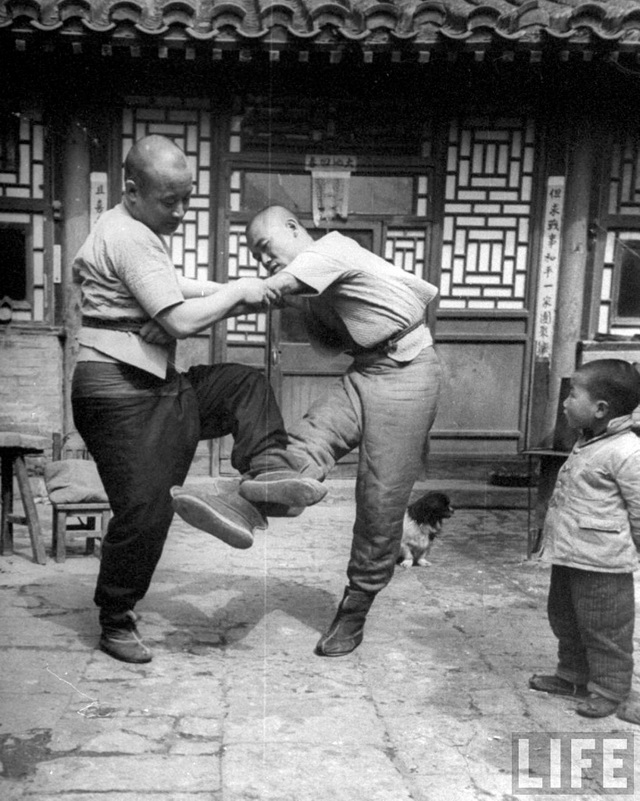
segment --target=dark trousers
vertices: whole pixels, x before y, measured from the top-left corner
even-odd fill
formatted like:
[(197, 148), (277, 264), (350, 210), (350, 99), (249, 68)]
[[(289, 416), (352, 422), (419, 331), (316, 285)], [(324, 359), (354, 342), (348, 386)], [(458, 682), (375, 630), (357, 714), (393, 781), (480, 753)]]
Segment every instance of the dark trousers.
[(552, 565), (548, 605), (548, 615), (552, 630), (558, 640), (558, 659), (557, 676), (577, 684), (586, 684), (589, 690), (611, 699), (621, 701), (627, 698), (631, 689), (633, 669), (633, 638), (635, 610), (633, 573), (605, 573)]
[(72, 396), (74, 423), (95, 461), (114, 513), (104, 542), (94, 601), (105, 613), (130, 610), (145, 595), (160, 557), (173, 515), (170, 487), (184, 483), (199, 440), (233, 435), (232, 465), (241, 472), (248, 472), (253, 458), (268, 450), (286, 448), (287, 438), (280, 412), (270, 387), (261, 372), (236, 363), (193, 367), (185, 374), (173, 373), (165, 382), (129, 366), (87, 362), (78, 364), (75, 372)]
[(420, 473), (426, 449), (428, 435), (436, 415), (443, 369), (433, 347), (426, 347), (412, 362), (399, 364), (387, 357), (357, 358), (346, 374), (313, 403), (301, 421), (289, 429), (289, 453), (305, 464), (303, 473), (322, 481), (340, 458), (359, 446), (359, 458), (356, 485), (356, 516), (347, 577), (352, 588), (375, 593), (386, 587), (393, 575), (400, 548), (403, 518), (413, 486)]

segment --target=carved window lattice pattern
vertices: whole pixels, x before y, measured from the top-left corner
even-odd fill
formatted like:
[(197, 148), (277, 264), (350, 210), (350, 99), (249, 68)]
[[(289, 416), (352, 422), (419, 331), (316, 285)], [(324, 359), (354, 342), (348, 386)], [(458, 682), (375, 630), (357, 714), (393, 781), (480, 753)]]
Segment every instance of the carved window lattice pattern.
[[(252, 256), (246, 242), (245, 225), (231, 224), (229, 230), (228, 282), (244, 277), (266, 277), (259, 264)], [(227, 319), (227, 342), (235, 344), (259, 344), (264, 345), (266, 341), (266, 314), (261, 311)]]
[(426, 233), (424, 229), (388, 229), (385, 244), (385, 259), (407, 271), (421, 278), (425, 278)]
[(449, 138), (443, 232), (440, 308), (496, 310), (503, 309), (521, 309), (525, 308), (529, 251), (529, 226), (531, 212), (535, 138), (534, 125), (529, 119), (467, 119), (461, 124), (452, 123)]
[(210, 273), (211, 142), (210, 121), (210, 111), (201, 102), (177, 101), (175, 105), (146, 107), (142, 105), (125, 109), (123, 116), (122, 144), (125, 155), (136, 140), (148, 134), (160, 134), (168, 137), (184, 150), (193, 172), (195, 185), (189, 209), (179, 230), (169, 238), (169, 245), (174, 265), (179, 268), (185, 277), (200, 280), (208, 280)]
[(416, 203), (415, 214), (420, 217), (427, 217), (429, 206), (429, 180), (427, 176), (419, 176), (417, 183)]
[(44, 129), (39, 114), (34, 112), (29, 115), (20, 115), (17, 130), (17, 157), (14, 170), (0, 170), (0, 198), (42, 199), (44, 195)]
[(628, 135), (623, 142), (614, 143), (612, 150), (610, 179), (609, 186), (609, 214), (614, 215), (622, 214), (629, 215), (640, 215), (640, 144), (637, 134)]

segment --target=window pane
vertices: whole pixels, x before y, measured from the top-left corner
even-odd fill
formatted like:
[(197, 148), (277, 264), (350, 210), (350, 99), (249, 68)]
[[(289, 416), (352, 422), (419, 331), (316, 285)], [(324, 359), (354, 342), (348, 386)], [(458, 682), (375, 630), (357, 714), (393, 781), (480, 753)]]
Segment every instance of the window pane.
[(25, 229), (4, 227), (0, 227), (0, 299), (6, 296), (15, 301), (25, 300), (27, 287), (26, 280), (26, 234)]
[(408, 216), (413, 215), (413, 177), (375, 176), (357, 176), (351, 176), (349, 188), (349, 212), (354, 214), (369, 215), (394, 214)]
[[(364, 176), (352, 175), (349, 182), (349, 213), (361, 215), (398, 215), (409, 216), (414, 214), (414, 178), (410, 176)], [(297, 213), (311, 213), (311, 173), (295, 174), (245, 172), (244, 176), (241, 203), (241, 210), (253, 213), (271, 204), (281, 204)]]
[(617, 317), (640, 318), (640, 241), (625, 240), (624, 247), (621, 247), (617, 308)]
[(267, 205), (275, 204), (282, 205), (299, 214), (311, 212), (311, 185), (310, 174), (297, 174), (259, 173), (246, 172), (243, 176), (243, 183), (241, 201), (241, 210), (253, 213), (259, 211)]

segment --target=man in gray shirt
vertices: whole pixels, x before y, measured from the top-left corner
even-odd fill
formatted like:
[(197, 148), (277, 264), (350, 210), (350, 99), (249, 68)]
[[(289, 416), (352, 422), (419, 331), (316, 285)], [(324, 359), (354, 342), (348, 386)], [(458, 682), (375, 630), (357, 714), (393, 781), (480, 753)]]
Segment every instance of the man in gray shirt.
[[(327, 394), (314, 403), (299, 423), (289, 430), (290, 444), (288, 450), (304, 463), (303, 474), (322, 481), (338, 459), (359, 445), (359, 461), (356, 488), (356, 516), (346, 590), (334, 620), (316, 646), (317, 655), (341, 656), (354, 650), (362, 640), (365, 619), (375, 595), (391, 581), (400, 546), (403, 518), (414, 482), (419, 475), (429, 432), (436, 414), (441, 380), (441, 367), (425, 322), (426, 306), (438, 293), (434, 286), (370, 253), (353, 240), (334, 231), (314, 241), (294, 214), (281, 206), (271, 206), (256, 215), (246, 228), (249, 247), (271, 276), (264, 283), (281, 298), (301, 301), (310, 342), (319, 349), (351, 354), (355, 360), (344, 376)], [(253, 482), (244, 482), (239, 491), (250, 501), (261, 501)]]
[(184, 153), (163, 136), (148, 136), (136, 143), (125, 159), (125, 188), (122, 203), (103, 214), (76, 256), (73, 274), (81, 290), (82, 326), (79, 333), (79, 355), (73, 378), (72, 400), (75, 425), (94, 458), (114, 513), (103, 546), (94, 600), (100, 610), (101, 648), (110, 655), (126, 662), (149, 662), (151, 653), (138, 634), (134, 607), (145, 595), (159, 560), (175, 508), (185, 519), (236, 547), (251, 546), (253, 528), (266, 527), (265, 506), (256, 509), (240, 497), (217, 498), (211, 493), (204, 498), (182, 486), (199, 440), (233, 435), (232, 465), (251, 482), (254, 499), (301, 507), (319, 501), (327, 492), (314, 478), (300, 476), (287, 453), (287, 436), (279, 408), (262, 372), (239, 364), (200, 365), (180, 374), (174, 366), (175, 341), (206, 329), (224, 318), (268, 305), (276, 294), (258, 279), (242, 279), (230, 284), (191, 280), (177, 275), (163, 237), (177, 230), (187, 210), (192, 190), (192, 176)]

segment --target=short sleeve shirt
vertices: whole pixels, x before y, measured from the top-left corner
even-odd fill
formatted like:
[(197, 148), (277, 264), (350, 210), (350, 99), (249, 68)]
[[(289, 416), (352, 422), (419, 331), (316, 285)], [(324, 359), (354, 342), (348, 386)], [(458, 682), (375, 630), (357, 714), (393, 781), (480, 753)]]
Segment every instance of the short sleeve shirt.
[(76, 256), (73, 268), (75, 281), (80, 283), (82, 291), (81, 309), (83, 314), (103, 319), (126, 318), (145, 320), (153, 317), (163, 310), (184, 300), (177, 278), (175, 269), (163, 239), (144, 224), (131, 216), (122, 203), (102, 215)]
[[(285, 269), (310, 288), (308, 307), (314, 318), (309, 332), (313, 342), (314, 335), (321, 345), (331, 344), (327, 341), (342, 336), (342, 351), (354, 344), (367, 348), (373, 347), (424, 318), (427, 305), (437, 294), (436, 287), (388, 262), (362, 247), (356, 241), (332, 231), (320, 239), (295, 258)], [(428, 329), (422, 329), (400, 341), (393, 358), (399, 361), (413, 358), (431, 339)]]

